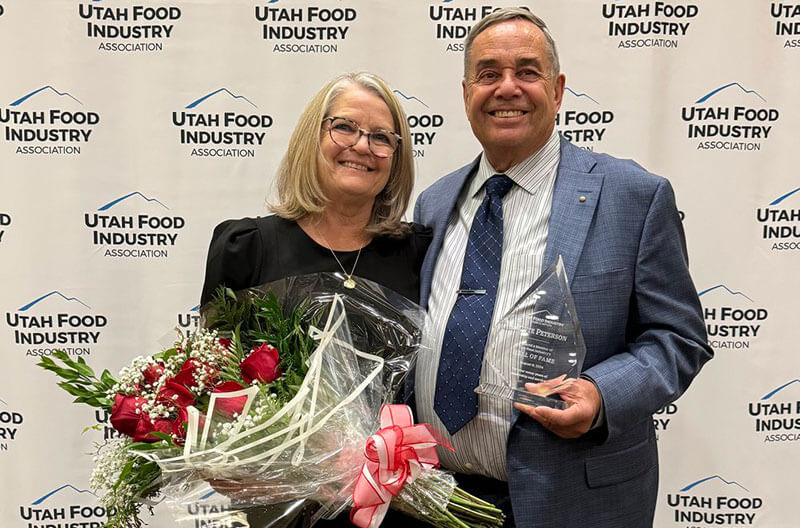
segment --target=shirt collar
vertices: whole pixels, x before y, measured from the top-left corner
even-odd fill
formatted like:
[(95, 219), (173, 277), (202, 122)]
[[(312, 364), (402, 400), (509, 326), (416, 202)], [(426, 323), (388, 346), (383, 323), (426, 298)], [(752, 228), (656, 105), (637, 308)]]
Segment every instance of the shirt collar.
[[(520, 187), (529, 193), (534, 194), (542, 184), (558, 165), (560, 158), (560, 139), (558, 133), (554, 128), (546, 143), (537, 151), (521, 162), (502, 173), (508, 176)], [(481, 157), (477, 172), (470, 185), (468, 196), (475, 197), (482, 189), (485, 182), (499, 172), (494, 169), (484, 153)]]

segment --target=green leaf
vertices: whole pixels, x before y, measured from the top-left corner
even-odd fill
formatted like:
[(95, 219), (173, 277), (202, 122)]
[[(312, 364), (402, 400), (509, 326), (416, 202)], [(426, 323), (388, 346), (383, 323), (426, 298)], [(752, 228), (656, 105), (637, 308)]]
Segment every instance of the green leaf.
[(52, 354), (53, 357), (62, 361), (63, 362), (69, 361), (69, 357), (67, 353), (63, 350), (58, 349), (60, 350), (55, 350)]
[(168, 434), (154, 431), (149, 434), (165, 442), (171, 446), (174, 445), (173, 442), (172, 437)]
[(166, 361), (170, 358), (180, 353), (179, 352), (176, 348), (172, 348), (165, 351), (161, 354), (161, 359), (162, 357), (164, 361)]
[(75, 386), (67, 382), (62, 382), (57, 384), (57, 385), (70, 394), (74, 396), (83, 396), (88, 393), (83, 389)]
[(35, 365), (42, 367), (43, 368), (47, 368), (51, 366), (55, 366), (55, 362), (52, 361), (49, 357), (43, 356), (40, 362)]
[(82, 375), (88, 378), (94, 378), (95, 376), (93, 369), (86, 364), (83, 358), (79, 357), (78, 361), (75, 365), (75, 369)]
[(116, 378), (106, 369), (102, 372), (100, 380), (109, 389), (118, 382), (117, 381)]
[(163, 449), (165, 447), (162, 441), (157, 443), (132, 443), (128, 448), (129, 451), (143, 452)]
[(64, 379), (72, 381), (80, 378), (80, 374), (74, 370), (57, 367), (56, 366), (47, 368), (58, 376)]
[(118, 478), (116, 484), (115, 482), (114, 488), (118, 487), (118, 485), (125, 481), (125, 480), (131, 472), (133, 470), (133, 466), (135, 462), (135, 459), (130, 459), (123, 467)]

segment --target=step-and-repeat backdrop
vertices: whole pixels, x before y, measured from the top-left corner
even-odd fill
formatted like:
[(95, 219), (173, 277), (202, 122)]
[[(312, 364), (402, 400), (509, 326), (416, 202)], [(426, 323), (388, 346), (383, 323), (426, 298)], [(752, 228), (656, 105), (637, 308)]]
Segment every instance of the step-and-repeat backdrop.
[[(461, 91), (463, 39), (472, 24), (494, 8), (521, 3), (465, 0), (162, 0), (0, 0), (0, 411), (0, 526), (11, 528), (99, 526), (104, 513), (88, 490), (92, 445), (112, 435), (106, 416), (75, 405), (35, 363), (58, 347), (114, 373), (134, 356), (158, 352), (178, 329), (194, 330), (207, 248), (213, 227), (224, 218), (263, 215), (274, 192), (273, 177), (299, 112), (324, 81), (345, 70), (371, 70), (388, 79), (410, 117), (418, 178), (414, 194), (480, 152), (464, 116)], [(557, 124), (563, 135), (585, 148), (635, 160), (672, 181), (687, 234), (693, 274), (716, 355), (683, 397), (654, 416), (662, 464), (656, 524), (659, 528), (728, 526), (797, 527), (797, 478), (800, 467), (800, 351), (798, 336), (800, 245), (800, 3), (762, 0), (542, 0), (523, 3), (547, 20), (558, 43), (567, 87)], [(211, 497), (189, 507), (189, 513), (219, 508)], [(153, 519), (153, 526), (170, 526), (163, 513)]]

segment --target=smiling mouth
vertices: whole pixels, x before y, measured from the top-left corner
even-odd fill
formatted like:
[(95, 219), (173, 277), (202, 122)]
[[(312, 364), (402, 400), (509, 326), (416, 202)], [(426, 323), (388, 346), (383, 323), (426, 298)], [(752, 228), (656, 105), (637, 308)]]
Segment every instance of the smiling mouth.
[(528, 113), (527, 111), (519, 110), (498, 110), (494, 111), (491, 111), (488, 113), (494, 117), (505, 118), (519, 117)]
[(369, 172), (374, 170), (364, 165), (355, 162), (347, 161), (341, 161), (340, 165), (356, 170), (364, 172)]

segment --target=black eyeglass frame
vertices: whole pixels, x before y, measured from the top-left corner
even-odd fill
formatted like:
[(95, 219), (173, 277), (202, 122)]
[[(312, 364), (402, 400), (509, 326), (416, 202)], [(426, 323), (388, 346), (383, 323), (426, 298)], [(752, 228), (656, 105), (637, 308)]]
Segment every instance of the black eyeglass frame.
[[(328, 132), (331, 139), (336, 145), (345, 148), (350, 148), (356, 145), (362, 136), (366, 136), (370, 152), (376, 157), (385, 159), (391, 157), (397, 150), (402, 142), (402, 137), (396, 133), (388, 130), (379, 129), (381, 134), (388, 134), (395, 138), (398, 142), (390, 154), (383, 156), (378, 154), (373, 151), (371, 142), (373, 134), (378, 132), (378, 130), (369, 132), (361, 128), (358, 122), (346, 117), (336, 116), (329, 116), (322, 119), (322, 124), (329, 121)], [(338, 142), (334, 137), (332, 124), (337, 118), (353, 124), (358, 133), (354, 141), (349, 145), (345, 145)]]

